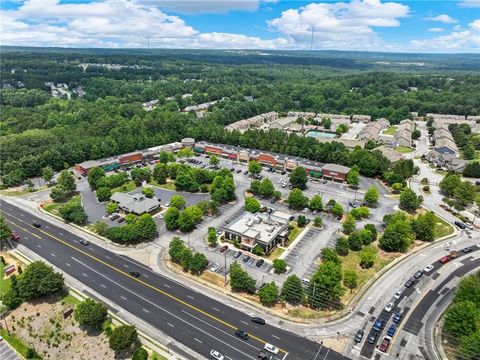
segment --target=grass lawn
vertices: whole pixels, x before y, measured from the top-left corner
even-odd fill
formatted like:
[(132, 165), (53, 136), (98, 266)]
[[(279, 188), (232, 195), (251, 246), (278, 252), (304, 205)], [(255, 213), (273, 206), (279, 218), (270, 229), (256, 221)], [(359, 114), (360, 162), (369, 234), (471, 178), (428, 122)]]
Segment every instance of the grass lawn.
[(164, 184), (160, 184), (156, 182), (156, 181), (152, 179), (149, 183), (150, 185), (158, 187), (163, 189), (172, 190), (176, 190), (176, 188), (174, 182), (168, 182)]
[(301, 232), (305, 228), (301, 228), (297, 226), (297, 222), (296, 221), (292, 221), (291, 220), (290, 225), (292, 225), (295, 227), (289, 233), (287, 242), (285, 243), (285, 247), (288, 247), (296, 238)]
[(436, 221), (434, 229), (435, 239), (435, 240), (442, 237), (449, 235), (453, 233), (454, 229), (451, 225), (435, 215)]
[(27, 351), (28, 347), (19, 339), (14, 335), (10, 335), (5, 328), (0, 328), (0, 334), (4, 339), (4, 340), (10, 344), (10, 346), (23, 356), (26, 356)]
[(53, 202), (48, 204), (43, 207), (47, 212), (54, 214), (58, 214), (58, 209), (64, 204), (60, 203), (53, 203)]
[(349, 303), (353, 298), (358, 290), (360, 290), (370, 278), (371, 278), (394, 259), (398, 255), (392, 254), (386, 254), (379, 250), (373, 267), (369, 269), (362, 269), (359, 264), (360, 264), (360, 252), (350, 251), (348, 255), (344, 257), (340, 257), (342, 263), (342, 267), (343, 271), (348, 270), (352, 270), (356, 271), (358, 276), (357, 283), (357, 287), (351, 293), (348, 289), (342, 299), (342, 301), (345, 305)]
[(278, 258), (285, 250), (285, 249), (277, 247), (272, 253), (268, 255), (267, 259), (271, 260), (272, 261)]
[(4, 293), (8, 288), (10, 285), (10, 278), (4, 279), (4, 269), (5, 265), (2, 263), (0, 263), (0, 294), (4, 294)]
[(168, 360), (167, 358), (155, 352), (151, 352), (153, 353), (149, 356), (149, 360)]
[(399, 146), (397, 146), (396, 148), (395, 146), (395, 151), (401, 154), (413, 152), (415, 150), (409, 147)]
[(116, 192), (128, 193), (129, 192), (137, 188), (137, 187), (134, 181), (132, 180), (119, 187), (115, 188), (114, 187), (111, 191), (112, 194)]
[(390, 126), (382, 132), (382, 134), (389, 135), (394, 135), (397, 131), (397, 127), (392, 125)]

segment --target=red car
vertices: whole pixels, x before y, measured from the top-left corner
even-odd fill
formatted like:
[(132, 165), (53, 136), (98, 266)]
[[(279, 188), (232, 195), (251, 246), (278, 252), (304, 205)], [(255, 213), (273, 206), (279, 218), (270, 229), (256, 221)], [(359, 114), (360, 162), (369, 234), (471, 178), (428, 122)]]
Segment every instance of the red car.
[(379, 350), (383, 352), (387, 352), (388, 346), (389, 348), (390, 340), (388, 338), (384, 338), (382, 342), (379, 347)]
[(443, 256), (443, 257), (439, 259), (439, 262), (442, 264), (447, 263), (450, 259), (450, 257), (448, 256)]
[(12, 231), (11, 238), (11, 239), (15, 241), (19, 241), (20, 237), (17, 233), (13, 232)]
[(222, 253), (226, 251), (228, 248), (228, 247), (229, 246), (225, 245), (221, 247), (219, 251)]

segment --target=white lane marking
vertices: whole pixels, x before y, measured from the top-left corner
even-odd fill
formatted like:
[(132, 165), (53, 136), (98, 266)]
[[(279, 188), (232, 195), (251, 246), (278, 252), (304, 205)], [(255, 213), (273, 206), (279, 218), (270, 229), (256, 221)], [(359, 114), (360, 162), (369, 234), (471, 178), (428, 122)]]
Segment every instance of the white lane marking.
[(187, 295), (188, 298), (193, 299), (195, 298), (189, 295)]
[(127, 300), (126, 297), (122, 296), (120, 296), (123, 300)]
[(143, 308), (142, 309), (143, 311), (147, 313), (150, 313), (147, 309)]
[(42, 246), (38, 244), (36, 245), (38, 248), (42, 248)]
[(108, 259), (110, 259), (112, 258), (107, 255), (104, 256)]
[(244, 321), (242, 321), (240, 322), (246, 325), (248, 325), (248, 323)]
[(50, 229), (49, 226), (45, 225), (46, 230), (47, 229)]
[(56, 255), (52, 253), (49, 254), (53, 257), (56, 257)]
[(59, 232), (59, 235), (61, 236), (65, 235), (61, 232)]
[(326, 352), (325, 356), (323, 360), (326, 360), (330, 350), (328, 347), (327, 354)]
[(144, 274), (144, 277), (148, 278), (150, 277), (146, 274)]
[[(218, 337), (213, 335), (202, 329), (190, 323), (181, 317), (176, 315), (165, 309), (153, 302), (141, 296), (129, 289), (117, 283), (110, 279), (105, 275), (85, 264), (79, 260), (71, 257), (76, 261), (97, 274), (102, 277), (135, 296), (147, 302), (153, 306), (161, 310), (180, 321), (186, 324), (203, 333), (216, 341), (219, 341)], [(248, 359), (257, 360), (256, 358), (249, 355), (243, 352), (239, 349), (227, 343), (222, 342), (222, 345), (227, 346), (242, 354)], [(218, 330), (218, 331), (225, 332), (214, 326), (207, 323), (210, 326)], [(257, 348), (252, 345), (248, 344), (249, 346), (254, 348), (257, 350), (262, 350), (259, 348)], [(236, 339), (236, 337), (227, 333), (226, 334)], [(192, 317), (193, 315), (188, 314)], [(202, 322), (204, 320), (199, 320)]]
[(167, 284), (164, 284), (165, 287), (169, 288), (171, 287)]
[(272, 338), (273, 337), (277, 339), (279, 340), (281, 339), (277, 336), (272, 334)]
[(125, 264), (123, 264), (124, 267), (129, 268), (129, 266)]
[(220, 310), (218, 308), (214, 307), (212, 307), (212, 309), (218, 312), (220, 312)]
[(175, 326), (172, 324), (168, 322), (167, 321), (167, 325), (174, 328)]
[(107, 287), (103, 284), (100, 284), (101, 287), (105, 288)]
[(20, 213), (20, 216), (24, 217), (24, 214), (22, 213)]
[(83, 276), (88, 277), (88, 275), (84, 273), (82, 273)]
[(200, 343), (202, 343), (202, 341), (196, 338), (194, 338), (194, 340)]
[(72, 266), (68, 263), (64, 263), (68, 266), (70, 267)]

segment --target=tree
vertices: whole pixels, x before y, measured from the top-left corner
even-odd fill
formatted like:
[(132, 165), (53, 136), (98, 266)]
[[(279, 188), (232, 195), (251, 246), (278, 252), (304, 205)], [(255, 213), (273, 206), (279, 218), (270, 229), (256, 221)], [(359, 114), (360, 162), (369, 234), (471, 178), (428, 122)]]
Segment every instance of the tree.
[(345, 234), (349, 234), (353, 232), (355, 229), (356, 225), (356, 221), (354, 217), (350, 214), (347, 214), (346, 218), (342, 226), (343, 230), (343, 231)]
[(3, 248), (3, 243), (8, 239), (11, 237), (12, 231), (6, 222), (4, 217), (0, 215), (0, 250), (4, 249)]
[(150, 214), (142, 214), (136, 219), (135, 223), (126, 225), (131, 226), (137, 241), (146, 240), (154, 239), (157, 235), (157, 231), (156, 224), (153, 218)]
[(290, 193), (287, 199), (287, 202), (291, 208), (296, 209), (300, 209), (305, 208), (308, 204), (308, 197), (304, 196), (301, 190), (297, 188), (294, 188)]
[(63, 170), (60, 174), (57, 181), (57, 186), (59, 186), (63, 187), (66, 191), (70, 193), (75, 191), (76, 189), (75, 177), (67, 170)]
[(427, 212), (427, 213), (419, 215), (416, 219), (412, 221), (412, 228), (415, 234), (416, 239), (426, 241), (432, 242), (435, 237), (435, 228), (436, 220), (435, 216), (433, 212)]
[(165, 184), (168, 177), (168, 169), (166, 163), (161, 163), (161, 162), (157, 164), (156, 164), (154, 168), (152, 176), (155, 181), (159, 184)]
[(18, 291), (17, 278), (14, 274), (10, 278), (10, 286), (6, 288), (6, 289), (3, 294), (2, 293), (1, 299), (4, 305), (9, 309), (14, 309), (18, 307), (22, 302), (22, 299)]
[(72, 222), (79, 225), (86, 224), (87, 222), (87, 216), (80, 202), (80, 198), (73, 198), (65, 204), (59, 208), (59, 213), (62, 218), (68, 222)]
[(304, 296), (304, 292), (302, 284), (300, 279), (295, 275), (290, 275), (286, 280), (283, 285), (281, 293), (282, 298), (287, 302), (293, 305), (299, 305), (302, 301)]
[(117, 203), (113, 202), (108, 202), (106, 205), (106, 212), (107, 214), (111, 214), (117, 211), (118, 211), (119, 207)]
[(297, 166), (291, 173), (289, 179), (290, 184), (295, 188), (302, 190), (306, 188), (306, 185), (308, 180), (308, 176), (306, 171), (305, 168), (301, 167), (302, 166)]
[(455, 295), (455, 301), (471, 301), (477, 304), (480, 304), (480, 271), (472, 275), (462, 278), (457, 288)]
[(405, 188), (402, 192), (400, 196), (400, 200), (399, 204), (400, 208), (406, 211), (413, 212), (421, 205), (423, 201), (423, 197), (421, 195), (417, 196), (414, 191), (409, 188)]
[(377, 188), (378, 187), (373, 186), (369, 188), (368, 188), (366, 192), (365, 191), (364, 199), (365, 203), (370, 207), (374, 207), (377, 205), (379, 197), (379, 192)]
[(208, 265), (208, 261), (205, 255), (201, 253), (197, 252), (193, 255), (191, 262), (190, 263), (190, 269), (193, 274), (197, 275), (203, 271), (207, 266)]
[(360, 252), (360, 266), (365, 269), (372, 268), (376, 260), (377, 248), (371, 245), (367, 246), (365, 246)]
[(57, 185), (53, 187), (50, 193), (50, 196), (53, 201), (58, 202), (63, 202), (67, 200), (70, 196), (71, 193), (66, 190), (63, 186)]
[(208, 243), (210, 247), (214, 247), (217, 246), (217, 236), (216, 231), (214, 227), (209, 227), (208, 230), (207, 235)]
[(348, 255), (350, 246), (348, 237), (341, 237), (336, 240), (335, 249), (338, 255), (343, 256), (344, 256)]
[(181, 257), (180, 264), (185, 272), (189, 270), (193, 259), (193, 252), (191, 248), (184, 247)]
[(412, 229), (410, 221), (407, 219), (394, 219), (389, 221), (384, 233), (380, 239), (380, 245), (384, 250), (389, 251), (396, 251), (405, 252), (409, 247), (414, 235)]
[(445, 315), (444, 326), (449, 333), (462, 336), (468, 336), (474, 333), (478, 328), (480, 321), (480, 309), (476, 303), (469, 301), (463, 301), (459, 302), (456, 302), (448, 308)]
[(344, 210), (341, 204), (337, 203), (335, 203), (331, 209), (332, 214), (333, 214), (337, 216), (343, 216), (344, 212)]
[(329, 130), (331, 128), (332, 122), (330, 118), (326, 117), (322, 119), (322, 125), (325, 129)]
[(276, 190), (275, 190), (272, 195), (273, 198), (278, 201), (281, 197), (281, 195), (282, 195), (280, 191)]
[(75, 307), (74, 316), (75, 320), (79, 322), (82, 325), (94, 327), (99, 327), (103, 322), (106, 318), (108, 312), (106, 307), (102, 304), (97, 302), (92, 299), (87, 299), (80, 303)]
[(87, 179), (90, 186), (92, 190), (96, 190), (98, 186), (98, 181), (103, 178), (105, 177), (105, 170), (99, 167), (93, 167), (95, 168), (91, 168), (88, 172)]
[(323, 209), (323, 204), (322, 199), (320, 195), (316, 194), (310, 199), (309, 208), (313, 211), (322, 211)]
[(316, 216), (314, 219), (314, 226), (317, 227), (321, 227), (323, 224), (323, 220), (320, 216)]
[(271, 306), (277, 303), (279, 296), (279, 289), (277, 285), (273, 282), (269, 282), (271, 283), (266, 283), (262, 285), (258, 292), (259, 299), (262, 305), (270, 307)]
[(217, 156), (215, 155), (211, 155), (209, 161), (210, 165), (211, 165), (215, 166), (219, 164), (219, 160)]
[(378, 233), (376, 228), (374, 224), (365, 224), (363, 228), (371, 232), (372, 236), (371, 235), (372, 242), (376, 240), (377, 238), (377, 233)]
[(107, 187), (101, 187), (97, 189), (96, 194), (97, 198), (99, 202), (104, 202), (110, 200), (111, 195), (111, 190)]
[(197, 222), (202, 218), (202, 211), (196, 206), (190, 206), (181, 212), (178, 218), (177, 223), (180, 230), (184, 232), (188, 232), (192, 230)]
[(471, 359), (478, 359), (480, 356), (480, 329), (476, 329), (478, 330), (469, 336), (463, 337), (461, 339), (461, 345), (460, 350), (459, 352), (463, 354), (471, 354)]
[(121, 325), (115, 328), (114, 328), (109, 338), (109, 345), (111, 350), (118, 351), (127, 349), (137, 340), (138, 336), (137, 331), (134, 326), (125, 325)]
[(178, 209), (178, 210), (182, 210), (185, 206), (186, 205), (186, 201), (183, 196), (178, 195), (174, 195), (170, 198), (169, 205), (170, 207), (174, 207)]
[(464, 168), (463, 175), (465, 177), (476, 178), (480, 178), (480, 162), (474, 162), (469, 164)]
[(185, 243), (178, 237), (173, 237), (169, 244), (169, 254), (173, 262), (178, 263), (180, 263), (183, 255), (183, 253), (186, 248)]
[(148, 167), (143, 167), (145, 168), (135, 168), (130, 172), (130, 176), (137, 186), (141, 186), (143, 182), (148, 182), (152, 176), (152, 173)]
[(351, 169), (347, 174), (346, 178), (346, 182), (350, 185), (355, 188), (358, 187), (359, 183), (359, 171), (355, 169)]
[(285, 260), (281, 259), (276, 259), (274, 260), (273, 261), (273, 268), (275, 273), (277, 274), (281, 274), (286, 272), (287, 268), (287, 263)]
[(354, 270), (348, 270), (348, 269), (344, 271), (343, 278), (343, 282), (344, 286), (348, 288), (351, 292), (357, 287), (358, 283), (358, 275), (356, 271)]
[(323, 262), (324, 261), (331, 261), (340, 265), (341, 261), (339, 257), (333, 248), (329, 247), (325, 247), (321, 249), (321, 254)]
[(42, 168), (42, 177), (44, 181), (48, 184), (49, 184), (52, 179), (54, 175), (54, 170), (49, 166)]
[(265, 198), (271, 197), (274, 194), (275, 190), (273, 184), (269, 178), (264, 178), (260, 183), (258, 191), (260, 195), (261, 196)]
[(97, 234), (101, 236), (105, 236), (109, 227), (108, 226), (105, 222), (99, 220), (95, 222), (94, 226), (94, 230)]
[(463, 181), (455, 188), (454, 193), (454, 198), (461, 204), (465, 206), (473, 203), (475, 199), (477, 192), (476, 186), (472, 183), (469, 181)]
[(22, 274), (18, 278), (18, 290), (22, 299), (26, 300), (30, 300), (41, 297), (54, 294), (63, 288), (64, 284), (63, 276), (60, 274), (55, 272), (51, 267), (40, 261), (35, 261), (27, 266)]
[(253, 176), (256, 175), (260, 174), (260, 173), (262, 169), (261, 165), (256, 161), (254, 160), (250, 161), (249, 160), (248, 169), (249, 173)]
[(250, 277), (246, 271), (244, 271), (238, 263), (235, 262), (230, 265), (229, 273), (230, 277), (230, 282), (232, 291), (245, 291), (251, 293), (255, 293), (255, 280)]
[(171, 231), (178, 229), (178, 220), (180, 215), (180, 211), (175, 207), (171, 207), (165, 212), (164, 217), (164, 219), (166, 226), (167, 229)]
[(340, 298), (344, 293), (344, 289), (341, 284), (342, 278), (342, 270), (340, 265), (332, 261), (324, 261), (318, 268), (312, 277), (309, 285), (307, 289), (308, 299), (309, 304), (313, 307), (323, 309), (337, 308), (340, 304)]
[(132, 358), (132, 360), (148, 360), (148, 352), (142, 347), (138, 347), (134, 352)]
[(304, 215), (299, 215), (297, 219), (297, 223), (298, 227), (302, 227), (306, 226), (307, 223), (306, 218)]
[(252, 197), (246, 197), (245, 200), (245, 210), (252, 213), (255, 213), (259, 211), (261, 207), (259, 201)]
[(159, 155), (159, 162), (165, 164), (169, 163), (167, 162), (171, 162), (175, 161), (175, 157), (173, 153), (169, 152), (161, 151)]
[(463, 150), (464, 158), (468, 160), (474, 159), (476, 155), (476, 152), (472, 142), (468, 142), (463, 148)]
[(194, 152), (191, 148), (186, 147), (184, 148), (183, 148), (178, 151), (177, 150), (176, 156), (179, 158), (190, 157), (194, 156), (195, 153)]
[(362, 206), (360, 207), (354, 208), (350, 211), (350, 215), (351, 215), (356, 219), (368, 218), (370, 214), (370, 210), (366, 206)]
[(440, 181), (439, 186), (443, 194), (450, 197), (453, 196), (455, 190), (461, 183), (461, 176), (457, 175), (450, 174), (446, 176)]
[(155, 194), (154, 190), (150, 187), (146, 187), (142, 188), (142, 194), (146, 196), (148, 198), (153, 198), (153, 197)]
[(350, 250), (354, 251), (358, 251), (362, 249), (363, 245), (363, 242), (361, 237), (360, 236), (359, 232), (352, 232), (348, 238), (348, 241)]

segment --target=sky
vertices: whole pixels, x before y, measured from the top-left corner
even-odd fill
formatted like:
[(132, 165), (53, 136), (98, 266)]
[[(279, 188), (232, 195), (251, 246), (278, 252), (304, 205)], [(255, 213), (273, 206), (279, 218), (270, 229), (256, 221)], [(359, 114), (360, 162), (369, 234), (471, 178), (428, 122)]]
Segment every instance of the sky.
[(305, 49), (332, 50), (443, 53), (480, 53), (480, 0), (462, 0), (450, 1), (434, 0), (412, 1), (353, 0), (338, 1), (223, 0), (0, 0), (0, 45), (54, 47), (143, 48), (254, 49), (273, 50), (300, 50)]

